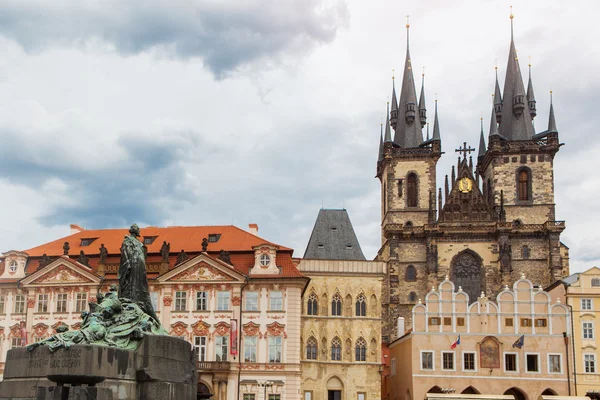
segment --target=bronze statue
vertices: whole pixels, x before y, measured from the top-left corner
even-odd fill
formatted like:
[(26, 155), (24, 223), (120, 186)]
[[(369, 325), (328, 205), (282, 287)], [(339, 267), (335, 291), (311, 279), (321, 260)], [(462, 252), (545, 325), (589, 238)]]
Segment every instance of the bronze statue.
[(187, 260), (190, 257), (185, 253), (186, 252), (182, 249), (180, 253), (178, 255), (176, 262), (176, 264), (179, 264)]
[(121, 249), (121, 257), (118, 275), (119, 282), (118, 297), (128, 299), (139, 305), (142, 310), (159, 322), (151, 302), (148, 285), (146, 271), (146, 263), (143, 248), (143, 244), (136, 238), (140, 237), (140, 231), (138, 226), (135, 224), (129, 229), (130, 235), (125, 237)]
[(168, 262), (169, 260), (170, 247), (170, 243), (168, 243), (165, 241), (164, 241), (161, 247), (160, 251), (162, 258), (162, 262)]
[(87, 256), (85, 255), (83, 250), (81, 250), (79, 255), (77, 259), (78, 262), (84, 265), (89, 266), (89, 260)]
[(202, 244), (202, 251), (205, 252), (207, 251), (208, 244), (208, 240), (207, 238), (203, 238), (202, 241), (201, 246)]
[(69, 255), (69, 253), (70, 247), (69, 242), (64, 242), (63, 247), (63, 254), (67, 256)]
[(108, 252), (104, 244), (101, 244), (101, 247), (99, 248), (100, 258), (99, 262), (103, 264), (106, 262), (106, 259), (108, 255)]

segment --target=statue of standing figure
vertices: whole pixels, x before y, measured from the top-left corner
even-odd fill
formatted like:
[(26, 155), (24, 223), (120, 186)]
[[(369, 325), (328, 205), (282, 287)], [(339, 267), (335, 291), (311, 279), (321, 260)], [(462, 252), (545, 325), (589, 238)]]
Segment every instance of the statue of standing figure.
[(118, 297), (128, 299), (139, 305), (143, 311), (160, 323), (153, 308), (150, 296), (146, 272), (146, 263), (143, 245), (138, 239), (140, 236), (140, 230), (137, 224), (133, 224), (129, 231), (130, 235), (126, 236), (123, 241), (121, 249), (121, 257), (118, 275), (119, 282)]

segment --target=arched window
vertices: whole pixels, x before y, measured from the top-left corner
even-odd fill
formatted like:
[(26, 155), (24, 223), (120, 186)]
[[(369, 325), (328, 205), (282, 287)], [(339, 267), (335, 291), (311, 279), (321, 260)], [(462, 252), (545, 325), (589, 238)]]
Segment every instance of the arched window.
[(591, 286), (594, 287), (600, 287), (600, 278), (592, 278), (591, 282)]
[(341, 341), (338, 337), (336, 337), (332, 340), (331, 351), (331, 360), (334, 361), (341, 361), (341, 356), (342, 352)]
[(407, 177), (407, 207), (418, 207), (418, 188), (417, 175), (414, 173), (410, 173)]
[(407, 221), (404, 226), (407, 227), (413, 227), (413, 225), (412, 221)]
[(315, 293), (313, 291), (310, 295), (308, 300), (307, 315), (318, 315), (318, 299)]
[(521, 250), (522, 255), (521, 253), (523, 259), (529, 259), (530, 257), (530, 250), (528, 246), (524, 245)]
[(361, 294), (357, 297), (356, 304), (356, 316), (360, 316), (365, 317), (366, 315), (366, 300), (365, 295)]
[(306, 359), (311, 360), (317, 360), (317, 342), (315, 338), (314, 337), (310, 337), (307, 342), (306, 351)]
[(525, 168), (520, 168), (517, 173), (517, 197), (519, 201), (527, 201), (531, 200), (531, 174), (529, 169)]
[(405, 275), (405, 281), (416, 281), (417, 277), (417, 273), (415, 267), (411, 265), (410, 265), (406, 268)]
[(415, 292), (410, 292), (409, 297), (409, 302), (414, 303), (417, 301), (417, 296)]
[(9, 272), (13, 273), (17, 271), (17, 262), (14, 260), (12, 260), (9, 266)]
[(341, 296), (337, 292), (333, 297), (331, 305), (332, 305), (332, 310), (331, 315), (334, 316), (341, 316), (342, 314), (342, 301)]
[(355, 349), (355, 361), (366, 361), (366, 342), (363, 338), (359, 338), (356, 342)]

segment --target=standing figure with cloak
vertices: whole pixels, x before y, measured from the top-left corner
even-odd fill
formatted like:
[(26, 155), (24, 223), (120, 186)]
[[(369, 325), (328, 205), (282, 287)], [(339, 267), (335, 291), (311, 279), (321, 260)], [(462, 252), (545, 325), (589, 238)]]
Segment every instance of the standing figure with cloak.
[(119, 285), (118, 292), (118, 297), (128, 299), (139, 305), (144, 312), (156, 320), (160, 327), (160, 321), (157, 317), (153, 308), (150, 296), (146, 272), (146, 263), (143, 245), (138, 239), (140, 235), (140, 230), (137, 224), (133, 224), (129, 230), (130, 235), (125, 237), (121, 249), (121, 256), (118, 274)]

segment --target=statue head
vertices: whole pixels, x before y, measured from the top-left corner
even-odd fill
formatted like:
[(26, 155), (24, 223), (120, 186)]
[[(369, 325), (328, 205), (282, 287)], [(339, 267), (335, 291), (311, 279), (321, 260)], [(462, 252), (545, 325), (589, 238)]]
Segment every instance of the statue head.
[(129, 231), (133, 236), (138, 237), (140, 236), (140, 229), (137, 224), (134, 224), (130, 227)]

